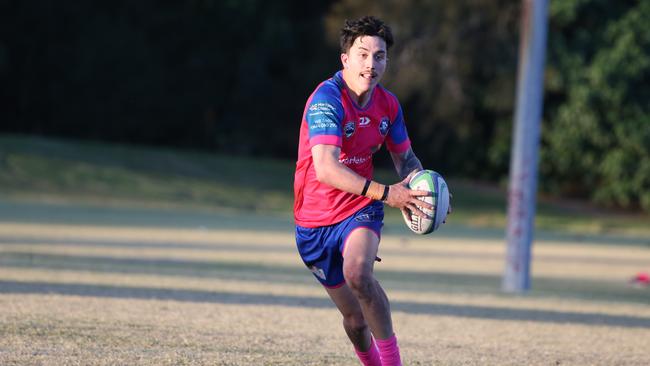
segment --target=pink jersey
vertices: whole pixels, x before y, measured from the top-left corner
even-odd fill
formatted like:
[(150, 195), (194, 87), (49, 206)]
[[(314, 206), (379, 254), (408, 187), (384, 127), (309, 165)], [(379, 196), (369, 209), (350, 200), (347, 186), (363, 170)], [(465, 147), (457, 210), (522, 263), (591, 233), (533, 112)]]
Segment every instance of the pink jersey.
[(392, 152), (399, 153), (407, 151), (410, 145), (400, 105), (395, 96), (379, 85), (374, 88), (371, 98), (364, 108), (358, 107), (348, 94), (340, 70), (331, 78), (320, 84), (308, 99), (303, 115), (300, 132), (298, 156), (294, 182), (294, 217), (297, 225), (312, 228), (330, 225), (340, 222), (373, 201), (363, 196), (342, 191), (317, 180), (310, 148), (319, 144), (335, 145), (341, 148), (339, 161), (360, 175), (372, 180), (373, 172), (372, 156), (385, 141), (387, 148)]

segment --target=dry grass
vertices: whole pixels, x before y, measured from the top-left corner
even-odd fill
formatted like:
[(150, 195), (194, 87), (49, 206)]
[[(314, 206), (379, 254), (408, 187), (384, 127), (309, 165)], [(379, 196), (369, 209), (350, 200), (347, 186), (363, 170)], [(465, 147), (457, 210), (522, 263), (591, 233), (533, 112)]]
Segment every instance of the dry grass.
[[(0, 231), (0, 365), (358, 365), (340, 324), (340, 316), (298, 259), (290, 230), (245, 231), (241, 230), (142, 226), (3, 222)], [(505, 245), (500, 240), (385, 234), (376, 270), (392, 301), (395, 325), (405, 365), (650, 365), (650, 289), (629, 287), (627, 278), (650, 265), (650, 249), (646, 246), (561, 242), (540, 242), (535, 245), (534, 290), (526, 296), (508, 296), (499, 292)]]

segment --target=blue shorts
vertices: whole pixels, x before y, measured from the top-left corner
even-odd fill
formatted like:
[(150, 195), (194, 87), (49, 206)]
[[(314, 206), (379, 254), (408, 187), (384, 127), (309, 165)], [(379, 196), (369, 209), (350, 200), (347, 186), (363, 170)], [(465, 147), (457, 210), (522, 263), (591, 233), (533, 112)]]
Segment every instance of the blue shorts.
[(337, 288), (345, 283), (343, 272), (343, 259), (342, 255), (347, 239), (352, 232), (359, 228), (367, 228), (374, 231), (380, 237), (384, 215), (382, 202), (375, 201), (341, 222), (332, 225), (315, 228), (307, 228), (296, 225), (296, 241), (298, 250), (305, 265), (309, 268), (320, 283), (329, 288)]

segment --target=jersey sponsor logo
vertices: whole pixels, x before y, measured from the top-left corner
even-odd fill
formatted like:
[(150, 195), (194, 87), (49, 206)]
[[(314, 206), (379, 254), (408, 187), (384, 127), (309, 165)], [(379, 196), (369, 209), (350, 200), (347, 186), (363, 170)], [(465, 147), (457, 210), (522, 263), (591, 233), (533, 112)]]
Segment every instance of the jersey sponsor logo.
[(335, 115), (334, 113), (330, 111), (319, 110), (317, 111), (313, 111), (308, 113), (307, 116), (312, 118), (320, 116), (335, 117)]
[(334, 122), (330, 120), (326, 119), (316, 119), (316, 120), (309, 122), (309, 128), (312, 130), (319, 130), (336, 129), (338, 125)]
[(347, 139), (348, 138), (349, 138), (354, 134), (355, 130), (355, 125), (354, 121), (348, 121), (344, 126), (344, 133)]
[(320, 116), (324, 116), (334, 118), (336, 117), (335, 111), (335, 107), (329, 103), (325, 103), (318, 102), (309, 105), (307, 116), (312, 118)]
[(359, 127), (365, 127), (369, 125), (371, 121), (372, 120), (368, 117), (360, 117), (359, 120)]
[(370, 156), (361, 157), (357, 156), (353, 156), (355, 157), (350, 157), (343, 159), (339, 159), (339, 162), (346, 165), (360, 165), (366, 163), (370, 158)]
[(326, 110), (333, 111), (335, 108), (332, 104), (320, 102), (315, 102), (317, 103), (312, 103), (309, 107), (309, 111)]
[(387, 117), (383, 117), (380, 121), (379, 126), (379, 131), (382, 136), (386, 136), (386, 135), (388, 132), (390, 124), (389, 125), (389, 120)]

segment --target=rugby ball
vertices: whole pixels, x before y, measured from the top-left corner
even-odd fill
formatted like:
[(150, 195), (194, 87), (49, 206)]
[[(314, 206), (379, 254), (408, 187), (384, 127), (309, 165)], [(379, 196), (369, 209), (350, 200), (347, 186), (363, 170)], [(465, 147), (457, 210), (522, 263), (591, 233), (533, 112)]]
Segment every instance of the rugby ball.
[(427, 219), (408, 212), (402, 212), (406, 224), (413, 233), (422, 235), (430, 233), (438, 229), (441, 224), (445, 221), (448, 211), (449, 205), (449, 192), (447, 184), (440, 174), (431, 170), (422, 170), (413, 175), (408, 184), (409, 189), (433, 192), (431, 196), (417, 198), (433, 205), (434, 210), (430, 210), (419, 206), (420, 210), (429, 215), (433, 219)]

